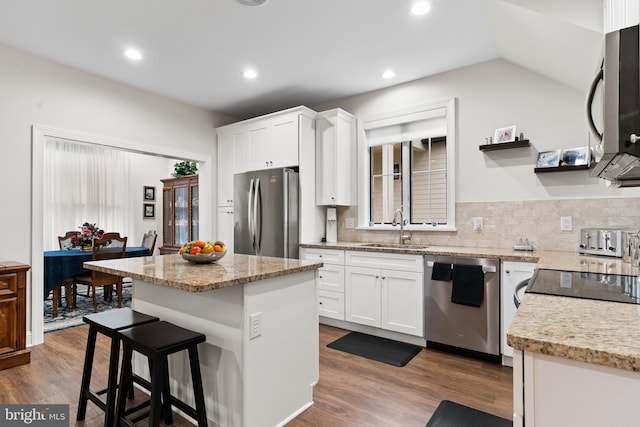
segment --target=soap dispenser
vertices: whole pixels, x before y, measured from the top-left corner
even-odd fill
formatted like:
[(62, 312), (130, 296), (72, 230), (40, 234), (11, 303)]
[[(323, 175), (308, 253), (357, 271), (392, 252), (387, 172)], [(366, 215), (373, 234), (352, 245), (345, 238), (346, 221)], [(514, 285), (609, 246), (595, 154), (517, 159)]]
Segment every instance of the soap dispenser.
[(333, 243), (337, 242), (337, 215), (335, 206), (327, 208), (326, 221), (326, 242)]

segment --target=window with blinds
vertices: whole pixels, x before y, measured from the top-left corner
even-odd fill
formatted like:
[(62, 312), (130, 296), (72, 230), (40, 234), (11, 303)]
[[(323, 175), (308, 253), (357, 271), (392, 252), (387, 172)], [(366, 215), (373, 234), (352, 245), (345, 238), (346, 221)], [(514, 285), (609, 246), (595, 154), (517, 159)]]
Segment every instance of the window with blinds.
[(361, 166), (367, 171), (363, 177), (368, 176), (368, 181), (362, 185), (369, 197), (360, 200), (364, 215), (358, 218), (361, 224), (368, 223), (370, 227), (386, 228), (392, 224), (397, 209), (402, 209), (406, 221), (416, 229), (455, 229), (454, 161), (455, 157), (455, 99), (451, 99), (397, 111), (392, 113), (375, 115), (363, 120), (364, 137), (361, 146), (366, 155)]
[[(405, 216), (411, 224), (447, 224), (447, 172), (446, 137), (434, 137), (396, 143), (388, 143), (370, 148), (371, 176), (371, 210), (370, 221), (376, 224), (392, 223), (394, 212), (403, 206), (404, 195), (408, 195), (410, 210)], [(403, 152), (407, 153), (408, 158), (403, 158)], [(404, 165), (409, 165), (406, 173)]]

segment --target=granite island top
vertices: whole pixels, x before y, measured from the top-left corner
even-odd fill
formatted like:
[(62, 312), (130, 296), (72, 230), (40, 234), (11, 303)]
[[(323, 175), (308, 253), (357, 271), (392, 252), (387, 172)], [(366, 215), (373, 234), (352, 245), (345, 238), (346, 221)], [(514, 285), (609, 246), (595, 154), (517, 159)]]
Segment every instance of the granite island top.
[(131, 278), (191, 292), (199, 292), (217, 289), (316, 269), (322, 267), (322, 262), (235, 254), (228, 253), (221, 259), (216, 262), (205, 264), (192, 264), (182, 258), (179, 254), (163, 255), (86, 262), (82, 265), (88, 269), (110, 274)]
[[(508, 342), (513, 348), (632, 371), (640, 372), (640, 305), (526, 293), (507, 333)], [(401, 253), (424, 255), (443, 255), (497, 258), (506, 261), (535, 262), (537, 268), (638, 276), (638, 268), (617, 258), (603, 256), (581, 255), (577, 252), (547, 251), (515, 251), (510, 249), (408, 245), (403, 249), (368, 247), (366, 242), (337, 242), (300, 245), (301, 247)]]

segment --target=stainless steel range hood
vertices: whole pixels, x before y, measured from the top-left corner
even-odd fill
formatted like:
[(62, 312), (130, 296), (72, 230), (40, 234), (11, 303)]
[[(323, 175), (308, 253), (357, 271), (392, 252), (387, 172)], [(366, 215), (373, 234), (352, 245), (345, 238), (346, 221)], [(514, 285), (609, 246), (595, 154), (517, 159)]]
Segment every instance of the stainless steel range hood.
[(603, 65), (591, 88), (588, 99), (588, 110), (590, 110), (598, 80), (603, 79), (603, 92), (604, 129), (602, 135), (598, 134), (589, 111), (588, 119), (592, 132), (602, 139), (596, 150), (603, 154), (590, 174), (607, 180), (617, 187), (640, 186), (640, 39), (639, 26), (637, 25), (606, 34), (605, 39)]

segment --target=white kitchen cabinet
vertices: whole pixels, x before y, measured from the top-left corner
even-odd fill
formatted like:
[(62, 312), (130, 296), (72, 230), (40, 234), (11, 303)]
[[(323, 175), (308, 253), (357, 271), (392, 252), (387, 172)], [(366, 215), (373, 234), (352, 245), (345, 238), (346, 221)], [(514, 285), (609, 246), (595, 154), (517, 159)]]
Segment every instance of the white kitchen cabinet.
[(372, 252), (346, 251), (345, 272), (345, 320), (352, 322), (416, 336), (424, 336), (423, 287), (423, 256)]
[(249, 170), (256, 170), (274, 168), (298, 166), (299, 162), (298, 157), (299, 148), (298, 144), (299, 140), (298, 126), (299, 120), (298, 114), (294, 112), (256, 122), (250, 125), (247, 132), (248, 140)]
[(319, 113), (316, 123), (316, 205), (355, 205), (357, 201), (356, 170), (354, 166), (357, 162), (356, 155), (356, 120), (354, 116), (341, 109), (335, 109)]
[(228, 253), (234, 253), (234, 212), (233, 207), (226, 206), (228, 207), (219, 207), (218, 211), (217, 232), (215, 240), (222, 240), (226, 245)]
[(234, 156), (233, 135), (227, 134), (218, 135), (217, 166), (217, 172), (218, 206), (233, 206), (233, 192)]
[(579, 426), (584, 427), (619, 426), (640, 426), (640, 411), (638, 411), (638, 396), (640, 396), (640, 373), (538, 353), (516, 350), (514, 354), (514, 426), (541, 427)]
[(512, 366), (513, 349), (507, 343), (507, 332), (516, 312), (516, 308), (513, 299), (513, 295), (515, 288), (521, 281), (531, 278), (535, 267), (535, 263), (527, 262), (503, 261), (501, 264), (501, 345), (502, 361), (503, 365)]
[(316, 278), (318, 289), (318, 293), (319, 315), (322, 316), (339, 320), (344, 320), (344, 285), (345, 281), (344, 250), (337, 250), (314, 248), (300, 248), (300, 259), (318, 261), (320, 261), (324, 264), (322, 268), (317, 269)]

